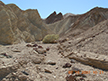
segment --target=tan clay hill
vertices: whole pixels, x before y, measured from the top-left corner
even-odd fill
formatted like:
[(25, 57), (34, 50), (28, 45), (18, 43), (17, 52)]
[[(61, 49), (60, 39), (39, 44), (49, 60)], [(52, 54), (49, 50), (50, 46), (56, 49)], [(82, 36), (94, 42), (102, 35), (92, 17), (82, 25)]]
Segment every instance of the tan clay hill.
[(45, 35), (49, 33), (46, 31), (49, 31), (44, 23), (43, 23), (41, 18), (37, 10), (27, 9), (29, 10), (24, 11), (19, 8), (14, 4), (10, 4), (6, 5), (2, 2), (0, 0), (0, 40), (1, 38), (0, 43), (3, 44), (10, 44), (17, 43), (23, 41), (28, 42), (32, 42), (38, 40), (42, 40)]
[[(84, 14), (78, 15), (76, 15), (68, 13), (63, 16), (60, 12), (60, 14), (56, 14), (56, 12), (52, 13), (50, 16), (45, 19), (41, 19), (41, 18), (37, 10), (29, 9), (24, 11), (19, 8), (14, 4), (10, 4), (6, 5), (2, 2), (0, 0), (0, 44), (11, 44), (13, 45), (0, 46), (0, 81), (108, 81), (108, 27), (108, 9), (106, 8), (101, 8), (97, 7)], [(44, 36), (52, 33), (61, 35), (60, 36), (60, 38), (56, 44), (43, 44), (42, 41), (36, 41), (38, 40), (42, 40)], [(14, 43), (18, 43), (19, 44), (14, 44)]]

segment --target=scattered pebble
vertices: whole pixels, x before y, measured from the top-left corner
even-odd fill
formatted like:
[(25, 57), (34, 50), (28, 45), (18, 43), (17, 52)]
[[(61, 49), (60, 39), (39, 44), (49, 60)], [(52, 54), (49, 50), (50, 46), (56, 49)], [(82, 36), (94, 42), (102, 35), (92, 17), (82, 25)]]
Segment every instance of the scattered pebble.
[(66, 63), (63, 67), (64, 68), (70, 68), (72, 65), (70, 63)]
[(50, 70), (46, 69), (44, 69), (46, 73), (52, 73)]

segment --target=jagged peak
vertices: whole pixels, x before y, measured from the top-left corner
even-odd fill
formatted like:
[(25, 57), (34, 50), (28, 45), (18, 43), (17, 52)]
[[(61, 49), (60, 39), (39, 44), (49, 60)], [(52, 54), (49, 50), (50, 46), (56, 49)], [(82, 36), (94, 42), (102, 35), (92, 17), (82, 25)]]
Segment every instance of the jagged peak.
[(56, 11), (55, 11), (51, 14), (56, 14)]
[(59, 16), (59, 15), (63, 16), (64, 15), (60, 12), (57, 14), (55, 10), (54, 12), (50, 14), (47, 18), (47, 19), (53, 16)]
[(60, 12), (56, 15), (62, 15), (62, 16), (64, 15)]

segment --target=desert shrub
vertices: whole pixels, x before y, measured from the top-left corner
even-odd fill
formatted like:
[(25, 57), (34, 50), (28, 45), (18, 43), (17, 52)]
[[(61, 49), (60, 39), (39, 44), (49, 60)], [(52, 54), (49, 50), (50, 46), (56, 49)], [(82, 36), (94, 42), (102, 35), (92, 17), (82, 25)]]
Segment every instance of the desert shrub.
[(59, 37), (59, 35), (55, 34), (48, 34), (50, 35), (46, 35), (42, 41), (44, 43), (57, 43), (57, 41)]

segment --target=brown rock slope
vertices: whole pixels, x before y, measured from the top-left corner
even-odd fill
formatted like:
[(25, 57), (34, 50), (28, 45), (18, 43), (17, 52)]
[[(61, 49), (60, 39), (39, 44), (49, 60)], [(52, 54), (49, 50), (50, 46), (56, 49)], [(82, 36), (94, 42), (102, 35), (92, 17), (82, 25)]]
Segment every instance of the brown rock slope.
[(30, 39), (32, 37), (36, 40), (42, 40), (43, 37), (47, 34), (47, 30), (44, 23), (43, 23), (39, 14), (37, 10), (33, 9), (35, 10), (29, 9), (25, 11), (20, 10), (16, 5), (12, 4), (8, 4), (9, 8), (10, 6), (18, 18), (18, 22), (16, 23), (19, 25), (17, 25), (20, 30), (25, 34), (27, 33), (31, 35), (30, 37), (29, 35), (29, 39), (25, 40), (28, 42), (30, 42)]
[(87, 30), (92, 27), (96, 25), (102, 21), (106, 20), (107, 18), (108, 20), (108, 9), (106, 8), (104, 8), (96, 7), (92, 9), (88, 12), (84, 14), (80, 15), (80, 16), (74, 23), (71, 27), (70, 31), (67, 33), (71, 33), (67, 35), (74, 36), (79, 35), (81, 33), (86, 30)]
[(56, 21), (58, 22), (53, 22), (52, 24), (52, 20), (54, 21), (56, 13), (56, 12), (53, 13), (45, 20), (49, 22), (51, 21), (51, 22), (50, 24), (46, 22), (47, 26), (55, 33), (59, 34), (61, 36), (66, 35), (71, 37), (72, 36), (76, 36), (92, 27), (96, 25), (102, 21), (106, 20), (107, 18), (108, 20), (108, 9), (106, 8), (105, 8), (96, 7), (92, 9), (88, 12), (84, 14), (78, 15), (74, 15), (70, 14), (70, 16), (68, 13), (63, 16), (63, 19)]
[(79, 15), (73, 15), (75, 16), (70, 16), (56, 22), (51, 24), (47, 24), (48, 28), (51, 28), (49, 29), (53, 30), (53, 32), (60, 35), (61, 36), (63, 36), (68, 30), (69, 32), (69, 30), (71, 26), (79, 17)]
[(106, 20), (98, 24), (92, 28), (86, 31), (77, 37), (80, 38), (81, 38), (77, 45), (80, 44), (78, 48), (78, 49), (87, 51), (96, 53), (101, 54), (108, 55), (108, 45), (106, 43), (108, 42), (107, 38), (108, 40), (108, 20)]
[(19, 29), (17, 27), (17, 17), (10, 7), (6, 6), (5, 4), (0, 1), (0, 43), (3, 44), (12, 44), (15, 40), (19, 40), (16, 38), (18, 37), (18, 33), (20, 33)]
[(11, 44), (21, 42), (19, 41), (32, 42), (38, 40), (42, 40), (43, 37), (49, 32), (46, 32), (50, 30), (48, 29), (47, 29), (46, 25), (42, 22), (41, 18), (37, 10), (29, 10), (31, 9), (24, 11), (22, 10), (14, 4), (10, 4), (6, 5), (2, 2), (0, 0), (0, 20), (1, 18), (0, 25), (0, 35), (1, 33), (0, 38), (1, 39), (0, 42), (2, 44)]
[(106, 70), (108, 70), (108, 58), (107, 60), (108, 56), (108, 45), (106, 43), (108, 42), (107, 38), (108, 40), (108, 20), (106, 20), (102, 22), (93, 27), (79, 35), (75, 37), (69, 42), (71, 44), (67, 44), (69, 43), (67, 42), (64, 44), (65, 48), (64, 47), (65, 51), (64, 53), (66, 54), (67, 53), (66, 50), (69, 50), (74, 51), (72, 52), (76, 54), (72, 54), (68, 57), (71, 59), (74, 59), (88, 65), (92, 65), (91, 66)]

